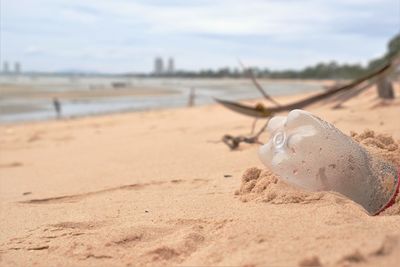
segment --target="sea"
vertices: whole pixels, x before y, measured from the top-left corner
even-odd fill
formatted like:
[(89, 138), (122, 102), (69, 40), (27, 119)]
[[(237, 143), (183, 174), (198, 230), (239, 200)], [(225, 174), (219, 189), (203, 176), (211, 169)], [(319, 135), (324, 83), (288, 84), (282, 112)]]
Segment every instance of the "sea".
[[(252, 99), (263, 98), (250, 79), (227, 79), (221, 78), (217, 79), (199, 78), (194, 79), (184, 78), (173, 78), (105, 77), (68, 76), (30, 75), (0, 75), (0, 123), (11, 123), (55, 119), (55, 112), (53, 102), (54, 97), (58, 98), (62, 106), (62, 116), (68, 118), (114, 113), (141, 111), (188, 106), (191, 90), (195, 96), (194, 105), (205, 105), (215, 103), (215, 98), (238, 101)], [(265, 91), (272, 96), (288, 95), (306, 92), (323, 90), (322, 82), (297, 81), (279, 81), (262, 79), (258, 81)], [(74, 92), (73, 97), (63, 98), (62, 96), (69, 92)], [(117, 94), (123, 89), (124, 94)], [(86, 97), (79, 97), (81, 92)]]

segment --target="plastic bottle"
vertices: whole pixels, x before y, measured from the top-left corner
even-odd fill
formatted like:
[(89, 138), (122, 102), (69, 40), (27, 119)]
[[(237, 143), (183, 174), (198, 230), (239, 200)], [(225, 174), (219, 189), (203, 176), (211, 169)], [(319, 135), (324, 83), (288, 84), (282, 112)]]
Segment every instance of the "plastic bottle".
[(392, 202), (399, 186), (399, 176), (396, 168), (390, 163), (370, 154), (364, 148), (330, 124), (310, 113), (302, 110), (292, 110), (287, 117), (278, 116), (271, 119), (267, 127), (271, 137), (268, 143), (260, 147), (259, 154), (262, 162), (275, 173), (289, 183), (313, 191), (335, 191), (351, 199), (362, 206), (370, 215), (376, 215)]

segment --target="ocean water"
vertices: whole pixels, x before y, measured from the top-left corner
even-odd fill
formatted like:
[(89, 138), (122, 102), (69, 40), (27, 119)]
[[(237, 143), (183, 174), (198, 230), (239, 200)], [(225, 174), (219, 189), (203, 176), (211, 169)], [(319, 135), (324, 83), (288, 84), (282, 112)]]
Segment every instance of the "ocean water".
[[(187, 105), (191, 87), (195, 89), (195, 105), (202, 105), (214, 103), (214, 98), (218, 98), (237, 101), (247, 99), (261, 98), (262, 96), (250, 81), (245, 79), (189, 79), (157, 78), (141, 78), (77, 77), (30, 76), (0, 76), (0, 123), (6, 123), (54, 119), (55, 113), (52, 101), (53, 96), (57, 96), (62, 104), (62, 111), (63, 117), (75, 117), (122, 112), (139, 111), (175, 107), (183, 107)], [(282, 82), (283, 81), (260, 80), (261, 85), (271, 96), (294, 94), (304, 92), (322, 90), (322, 84), (298, 81)], [(130, 95), (119, 96), (112, 93), (122, 89), (128, 91)], [(60, 94), (74, 91), (76, 97), (61, 98)], [(96, 96), (96, 92), (109, 92), (107, 97)], [(123, 88), (114, 88), (116, 83), (122, 84)], [(79, 97), (79, 92), (85, 93), (87, 97)], [(89, 95), (94, 92), (93, 96)]]

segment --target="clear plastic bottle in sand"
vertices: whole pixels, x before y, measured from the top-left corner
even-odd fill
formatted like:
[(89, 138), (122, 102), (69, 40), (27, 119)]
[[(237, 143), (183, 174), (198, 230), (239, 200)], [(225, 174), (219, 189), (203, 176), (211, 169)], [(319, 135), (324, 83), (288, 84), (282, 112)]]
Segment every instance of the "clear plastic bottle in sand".
[(399, 175), (397, 169), (392, 164), (372, 155), (357, 143), (330, 124), (308, 112), (301, 110), (292, 110), (287, 117), (277, 116), (271, 119), (267, 128), (271, 137), (268, 143), (260, 147), (259, 154), (263, 163), (275, 173), (289, 183), (313, 191), (335, 191), (351, 199), (362, 206), (372, 215), (378, 214), (394, 201), (395, 194), (399, 189)]

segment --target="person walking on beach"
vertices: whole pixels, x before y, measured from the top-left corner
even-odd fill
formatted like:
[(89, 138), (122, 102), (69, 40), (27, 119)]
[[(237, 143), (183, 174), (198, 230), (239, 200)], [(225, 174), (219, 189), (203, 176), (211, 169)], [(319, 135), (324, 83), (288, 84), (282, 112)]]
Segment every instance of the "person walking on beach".
[(190, 88), (189, 98), (188, 103), (188, 107), (191, 107), (195, 105), (195, 100), (196, 96), (195, 92), (195, 88), (191, 87), (193, 88)]
[(60, 119), (61, 117), (61, 105), (60, 101), (56, 98), (53, 98), (53, 104), (56, 114), (57, 118)]

